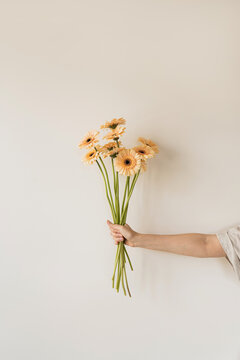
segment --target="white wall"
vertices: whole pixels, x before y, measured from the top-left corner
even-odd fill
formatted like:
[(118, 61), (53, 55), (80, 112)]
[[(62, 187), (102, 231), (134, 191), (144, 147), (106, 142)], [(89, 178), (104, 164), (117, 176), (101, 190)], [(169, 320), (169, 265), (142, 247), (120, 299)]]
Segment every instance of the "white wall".
[(133, 299), (117, 294), (110, 288), (115, 250), (105, 222), (110, 216), (105, 199), (102, 180), (96, 167), (85, 168), (80, 160), (83, 153), (76, 147), (83, 134), (114, 117), (124, 116), (128, 122), (125, 146), (132, 146), (140, 135), (149, 137), (159, 143), (161, 151), (158, 157), (152, 160), (148, 171), (139, 181), (132, 200), (128, 221), (137, 231), (159, 233), (198, 232), (217, 232), (240, 221), (239, 161), (240, 150), (239, 61), (239, 2), (234, 0), (206, 1), (149, 0), (135, 1), (80, 1), (68, 0), (28, 1), (6, 0), (1, 2), (1, 144), (1, 248), (0, 252), (1, 330), (0, 358), (6, 360), (68, 360), (131, 359), (237, 360), (240, 356), (240, 283), (225, 259), (198, 259), (140, 249), (129, 249), (135, 271), (129, 276)]

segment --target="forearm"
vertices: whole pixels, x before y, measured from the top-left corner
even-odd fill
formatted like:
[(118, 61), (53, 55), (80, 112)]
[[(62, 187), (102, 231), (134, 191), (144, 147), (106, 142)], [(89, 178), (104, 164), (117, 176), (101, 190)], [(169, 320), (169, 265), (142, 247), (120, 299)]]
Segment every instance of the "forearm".
[(167, 235), (143, 234), (138, 233), (135, 238), (134, 242), (134, 246), (149, 249), (169, 252), (188, 256), (201, 257), (220, 257), (225, 255), (221, 247), (215, 234), (188, 233), (183, 234)]

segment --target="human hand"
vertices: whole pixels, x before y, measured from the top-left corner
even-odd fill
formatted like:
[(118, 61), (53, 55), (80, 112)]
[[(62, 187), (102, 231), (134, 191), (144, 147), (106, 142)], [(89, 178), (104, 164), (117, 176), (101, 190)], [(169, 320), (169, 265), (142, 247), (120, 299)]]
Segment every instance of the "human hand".
[(113, 236), (114, 242), (117, 245), (119, 242), (124, 241), (124, 245), (125, 244), (132, 247), (136, 246), (136, 240), (138, 233), (136, 232), (127, 224), (124, 225), (114, 224), (108, 220), (107, 219), (107, 223), (109, 227), (112, 238)]

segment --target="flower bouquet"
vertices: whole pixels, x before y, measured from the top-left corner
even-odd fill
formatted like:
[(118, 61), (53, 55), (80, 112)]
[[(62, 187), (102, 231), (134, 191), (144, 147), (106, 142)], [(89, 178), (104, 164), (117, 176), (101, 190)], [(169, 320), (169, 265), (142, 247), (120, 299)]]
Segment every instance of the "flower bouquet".
[[(123, 118), (110, 120), (100, 127), (101, 130), (108, 130), (107, 134), (102, 138), (109, 142), (103, 145), (99, 145), (99, 137), (100, 131), (91, 131), (87, 133), (78, 146), (80, 149), (85, 148), (90, 149), (81, 160), (87, 164), (91, 164), (96, 163), (103, 178), (107, 200), (109, 204), (114, 224), (124, 225), (126, 222), (129, 204), (135, 185), (140, 174), (146, 170), (146, 164), (147, 160), (153, 157), (158, 152), (158, 148), (156, 144), (150, 140), (140, 137), (138, 140), (141, 144), (129, 149), (125, 148), (120, 140), (126, 129), (124, 126), (127, 121)], [(132, 271), (133, 269), (129, 255), (125, 246), (124, 241), (120, 241), (117, 246), (115, 261), (112, 279), (112, 288), (116, 287), (117, 293), (122, 284), (123, 293), (131, 296), (127, 278), (126, 265), (127, 260)], [(123, 175), (126, 179), (122, 199), (120, 202), (120, 188), (119, 175)], [(106, 158), (111, 159), (112, 177), (112, 184), (111, 186), (109, 175), (105, 163)]]

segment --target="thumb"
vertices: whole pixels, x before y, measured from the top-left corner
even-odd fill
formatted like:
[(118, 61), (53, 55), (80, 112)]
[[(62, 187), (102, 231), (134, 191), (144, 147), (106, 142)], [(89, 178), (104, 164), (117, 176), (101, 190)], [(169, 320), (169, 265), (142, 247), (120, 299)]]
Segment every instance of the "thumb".
[(112, 225), (114, 224), (109, 220), (107, 220), (107, 223), (109, 226)]
[(112, 229), (119, 231), (121, 233), (122, 228), (123, 230), (123, 225), (115, 224), (114, 224), (109, 220), (107, 220), (107, 223), (111, 230)]

